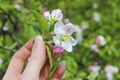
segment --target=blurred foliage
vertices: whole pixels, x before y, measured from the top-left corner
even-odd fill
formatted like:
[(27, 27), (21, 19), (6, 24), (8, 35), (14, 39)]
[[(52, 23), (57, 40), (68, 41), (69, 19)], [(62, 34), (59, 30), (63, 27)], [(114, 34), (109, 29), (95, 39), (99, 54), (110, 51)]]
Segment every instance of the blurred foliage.
[[(71, 22), (75, 24), (80, 25), (83, 23), (81, 22), (86, 22), (90, 25), (89, 26), (86, 30), (83, 31), (83, 40), (81, 44), (76, 47), (72, 53), (68, 53), (62, 54), (61, 59), (61, 60), (66, 62), (67, 69), (65, 73), (64, 78), (66, 80), (87, 80), (87, 76), (89, 76), (90, 72), (87, 68), (95, 62), (95, 61), (99, 62), (99, 64), (101, 67), (100, 73), (96, 80), (105, 80), (106, 78), (105, 74), (104, 67), (109, 64), (116, 66), (120, 69), (120, 64), (118, 63), (120, 60), (120, 53), (119, 55), (120, 49), (120, 9), (120, 0), (0, 0), (0, 80), (1, 80), (5, 72), (11, 58), (14, 52), (20, 48), (23, 44), (31, 38), (39, 34), (35, 32), (33, 28), (31, 27), (35, 25), (36, 24), (32, 21), (34, 20), (34, 16), (30, 13), (30, 10), (35, 10), (41, 13), (46, 10), (51, 10), (56, 9), (58, 8), (62, 10), (64, 14), (64, 18), (69, 18)], [(91, 51), (90, 47), (94, 42), (97, 35), (103, 35), (108, 43), (103, 47), (100, 47), (100, 52), (97, 54)], [(99, 22), (98, 20), (97, 22), (93, 20), (93, 13), (95, 12), (99, 13), (101, 17)], [(116, 74), (115, 75), (114, 80), (119, 80), (120, 78), (120, 73)], [(94, 2), (98, 4), (98, 8), (93, 8), (93, 7)]]

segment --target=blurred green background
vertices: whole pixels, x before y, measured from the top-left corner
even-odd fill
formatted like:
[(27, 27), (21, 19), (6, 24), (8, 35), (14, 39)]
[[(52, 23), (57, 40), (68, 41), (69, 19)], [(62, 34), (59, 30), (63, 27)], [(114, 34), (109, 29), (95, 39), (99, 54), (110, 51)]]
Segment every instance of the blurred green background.
[[(119, 70), (120, 68), (120, 63), (119, 65), (120, 59), (120, 0), (0, 0), (0, 80), (2, 80), (2, 78), (5, 72), (11, 58), (15, 51), (19, 49), (23, 44), (31, 38), (37, 35), (37, 33), (33, 30), (32, 25), (28, 24), (28, 23), (33, 21), (33, 19), (32, 19), (34, 16), (30, 14), (30, 10), (35, 10), (40, 12), (40, 14), (44, 11), (48, 10), (52, 11), (54, 9), (58, 9), (58, 8), (62, 10), (64, 15), (64, 19), (73, 23), (74, 24), (78, 25), (85, 28), (82, 32), (83, 39), (81, 43), (76, 47), (72, 53), (66, 53), (61, 56), (61, 60), (66, 62), (67, 69), (64, 76), (64, 80), (106, 80), (106, 74), (104, 69), (106, 65), (110, 64), (111, 65), (118, 67)], [(91, 51), (90, 47), (93, 43), (94, 45), (95, 40), (98, 35), (102, 35), (105, 39), (107, 44), (104, 46), (99, 46), (99, 53), (94, 53), (96, 52)], [(99, 72), (99, 75), (95, 78), (91, 77), (90, 79), (88, 76), (93, 76), (90, 74), (92, 74), (90, 70), (88, 68), (95, 63), (96, 61), (101, 68)], [(112, 80), (120, 80), (120, 72), (116, 73), (118, 74), (114, 74), (114, 79)]]

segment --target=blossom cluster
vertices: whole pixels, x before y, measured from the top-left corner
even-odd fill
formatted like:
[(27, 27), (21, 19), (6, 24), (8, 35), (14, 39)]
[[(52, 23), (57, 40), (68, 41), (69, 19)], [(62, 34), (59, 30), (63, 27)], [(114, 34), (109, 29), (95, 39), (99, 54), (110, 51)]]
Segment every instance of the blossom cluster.
[[(114, 73), (118, 73), (118, 71), (119, 71), (117, 67), (110, 65), (106, 65), (108, 66), (105, 66), (104, 70), (106, 74), (106, 79), (109, 80), (113, 80), (114, 75), (112, 74)], [(99, 72), (101, 68), (100, 64), (99, 66), (98, 63), (99, 62), (95, 62), (94, 64), (89, 67), (89, 69), (93, 74), (92, 73), (92, 78), (94, 78), (94, 79), (99, 76)], [(97, 64), (96, 65), (96, 63), (97, 63)]]
[[(71, 22), (67, 21), (65, 25), (62, 20), (63, 19), (63, 15), (61, 10), (60, 9), (56, 9), (52, 11), (53, 12), (47, 11), (43, 12), (43, 15), (48, 22), (49, 25), (54, 25), (54, 31), (53, 31), (55, 35), (53, 37), (53, 41), (55, 45), (54, 44), (54, 48), (53, 48), (56, 53), (63, 53), (65, 49), (67, 52), (72, 52), (73, 48), (73, 46), (77, 45), (78, 42), (80, 42), (82, 37), (81, 36), (82, 31), (81, 30), (78, 26), (72, 24)], [(73, 35), (73, 33), (76, 33), (76, 35)]]
[(95, 40), (95, 44), (91, 45), (91, 50), (96, 53), (99, 53), (99, 49), (98, 46), (100, 45), (101, 46), (105, 46), (106, 44), (105, 38), (101, 35), (98, 35)]

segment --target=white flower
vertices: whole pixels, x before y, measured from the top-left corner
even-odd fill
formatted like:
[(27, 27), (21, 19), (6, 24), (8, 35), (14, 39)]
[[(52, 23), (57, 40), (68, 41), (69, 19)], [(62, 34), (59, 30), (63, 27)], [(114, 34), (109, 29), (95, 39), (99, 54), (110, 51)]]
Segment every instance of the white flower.
[(90, 77), (95, 78), (99, 75), (99, 70), (102, 68), (98, 65), (91, 65), (89, 68), (90, 71), (92, 71), (91, 75), (92, 73), (92, 76)]
[(76, 35), (76, 39), (79, 44), (81, 42), (83, 38), (82, 37), (82, 29), (77, 25), (75, 25), (74, 30), (75, 28)]
[(118, 68), (116, 67), (111, 65), (107, 65), (105, 68), (106, 76), (107, 80), (113, 80), (113, 73), (118, 73)]
[(52, 20), (55, 21), (61, 21), (63, 17), (62, 11), (60, 9), (56, 9), (52, 11), (50, 15), (50, 11), (47, 11), (43, 12), (43, 16), (50, 21)]
[(93, 20), (97, 21), (96, 22), (100, 21), (100, 14), (96, 12), (94, 12), (93, 15)]
[(102, 35), (98, 35), (100, 36), (97, 36), (96, 41), (97, 46), (99, 44), (102, 46), (104, 46), (106, 43), (105, 39)]
[(20, 10), (20, 5), (18, 4), (14, 4), (14, 8), (18, 10)]
[(100, 66), (98, 65), (92, 65), (89, 67), (89, 71), (90, 70), (94, 72), (98, 72), (100, 70)]
[(51, 18), (50, 17), (50, 11), (45, 11), (44, 13), (43, 11), (43, 16), (47, 19)]
[(106, 76), (107, 80), (113, 80), (113, 74), (109, 73), (107, 73)]
[(98, 49), (97, 45), (94, 44), (90, 46), (91, 50), (95, 52), (95, 53), (99, 53), (99, 49)]
[(93, 3), (93, 8), (98, 8), (98, 4), (97, 3)]
[(66, 51), (71, 52), (73, 50), (72, 46), (75, 46), (77, 44), (77, 40), (76, 40), (72, 37), (72, 33), (76, 31), (77, 30), (73, 27), (75, 26), (73, 25), (70, 23), (69, 23), (65, 25), (64, 26), (63, 22), (60, 21), (56, 23), (54, 28), (54, 32), (56, 35), (57, 36), (53, 36), (53, 40), (55, 44), (55, 45), (59, 45), (63, 47)]
[(107, 65), (105, 68), (105, 72), (108, 73), (118, 73), (118, 68), (114, 66), (110, 65)]

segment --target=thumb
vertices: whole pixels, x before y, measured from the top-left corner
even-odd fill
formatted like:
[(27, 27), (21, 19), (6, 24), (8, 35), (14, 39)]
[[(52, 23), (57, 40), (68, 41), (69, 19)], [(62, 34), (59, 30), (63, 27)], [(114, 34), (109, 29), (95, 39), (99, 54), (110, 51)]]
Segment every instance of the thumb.
[[(35, 40), (32, 50), (30, 58), (25, 70), (24, 71), (22, 77), (23, 78), (25, 79), (23, 80), (38, 80), (39, 78), (39, 75), (40, 71), (42, 68), (46, 60), (45, 45), (43, 41), (41, 36), (37, 36), (35, 39)], [(37, 77), (38, 79), (36, 79)]]

